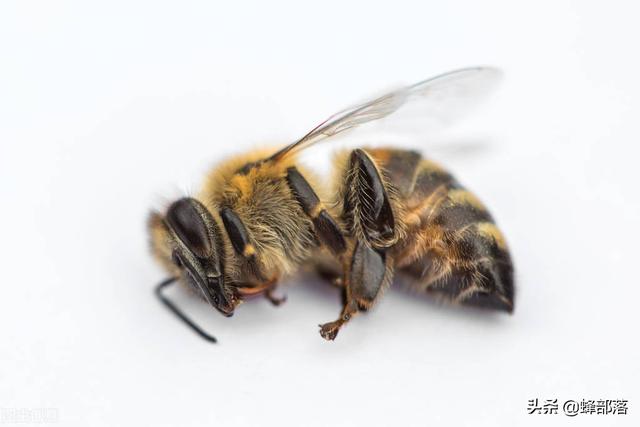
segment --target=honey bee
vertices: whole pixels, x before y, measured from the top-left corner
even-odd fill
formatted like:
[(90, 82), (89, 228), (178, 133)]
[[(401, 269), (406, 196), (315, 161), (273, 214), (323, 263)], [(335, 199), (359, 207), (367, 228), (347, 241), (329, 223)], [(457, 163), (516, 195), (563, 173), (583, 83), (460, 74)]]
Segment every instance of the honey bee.
[(209, 173), (199, 194), (174, 201), (163, 213), (152, 211), (148, 223), (152, 252), (171, 277), (157, 287), (157, 294), (165, 304), (206, 339), (216, 341), (186, 317), (162, 293), (162, 289), (177, 280), (188, 286), (222, 314), (229, 317), (243, 300), (262, 295), (278, 306), (285, 300), (273, 294), (279, 282), (304, 265), (314, 265), (322, 275), (343, 289), (344, 302), (338, 319), (320, 325), (320, 336), (332, 341), (344, 325), (358, 313), (370, 309), (390, 285), (396, 273), (408, 277), (415, 291), (436, 295), (450, 302), (512, 312), (514, 293), (513, 266), (505, 238), (482, 202), (443, 168), (415, 151), (392, 148), (360, 148), (338, 154), (335, 160), (335, 185), (327, 191), (313, 174), (296, 162), (296, 154), (312, 145), (365, 123), (385, 118), (407, 104), (441, 105), (449, 96), (469, 102), (479, 93), (476, 89), (499, 77), (499, 71), (485, 66), (456, 70), (391, 92), (333, 115), (298, 140), (274, 152), (254, 152), (225, 161)]

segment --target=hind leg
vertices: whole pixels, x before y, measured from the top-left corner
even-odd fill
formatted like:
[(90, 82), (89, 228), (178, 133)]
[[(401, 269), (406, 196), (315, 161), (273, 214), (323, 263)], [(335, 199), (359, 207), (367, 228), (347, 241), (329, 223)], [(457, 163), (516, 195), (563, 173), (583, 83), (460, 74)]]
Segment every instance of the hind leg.
[(320, 325), (320, 335), (329, 341), (335, 339), (341, 327), (349, 321), (360, 311), (365, 311), (371, 307), (381, 295), (383, 290), (391, 280), (393, 269), (392, 261), (384, 251), (372, 249), (365, 244), (358, 242), (353, 252), (351, 262), (346, 266), (342, 281), (344, 288), (344, 305), (339, 318), (334, 321)]
[(321, 278), (325, 280), (330, 284), (338, 288), (344, 288), (343, 274), (339, 272), (332, 268), (329, 268), (323, 265), (316, 265), (315, 270), (316, 274)]
[(382, 291), (390, 282), (393, 270), (393, 263), (387, 251), (397, 240), (397, 229), (393, 201), (389, 194), (390, 189), (374, 158), (364, 150), (356, 149), (350, 155), (343, 185), (339, 192), (342, 197), (342, 210), (341, 217), (345, 223), (350, 243), (349, 248), (342, 256), (342, 276), (340, 282), (344, 289), (344, 304), (339, 318), (334, 321), (320, 325), (320, 333), (323, 338), (333, 341), (341, 328), (359, 312), (369, 309), (381, 295)]
[(320, 333), (326, 340), (333, 340), (342, 326), (352, 319), (359, 311), (364, 311), (370, 308), (382, 294), (382, 290), (390, 283), (393, 272), (393, 262), (389, 254), (390, 247), (394, 245), (398, 238), (398, 225), (396, 218), (398, 208), (397, 201), (392, 197), (393, 191), (380, 168), (375, 158), (364, 150), (356, 149), (350, 155), (344, 177), (344, 184), (338, 192), (342, 199), (342, 208), (341, 217), (345, 224), (349, 242), (348, 249), (341, 258), (342, 264), (342, 273), (341, 280), (336, 282), (341, 283), (344, 288), (344, 304), (339, 319), (320, 326)]

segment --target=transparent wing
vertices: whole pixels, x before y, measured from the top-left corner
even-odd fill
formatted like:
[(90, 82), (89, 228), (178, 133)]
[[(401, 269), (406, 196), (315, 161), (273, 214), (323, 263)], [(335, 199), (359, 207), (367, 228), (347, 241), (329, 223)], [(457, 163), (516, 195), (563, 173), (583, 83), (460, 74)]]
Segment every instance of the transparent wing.
[[(502, 71), (491, 67), (474, 67), (456, 70), (433, 77), (410, 86), (401, 88), (374, 99), (343, 110), (331, 116), (298, 140), (275, 153), (267, 160), (279, 160), (290, 154), (304, 149), (318, 142), (367, 123), (380, 120), (402, 109), (404, 114), (398, 116), (398, 120), (413, 123), (422, 121), (446, 126), (455, 119), (462, 116), (475, 106), (494, 90), (502, 76)], [(396, 120), (395, 113), (392, 118)]]

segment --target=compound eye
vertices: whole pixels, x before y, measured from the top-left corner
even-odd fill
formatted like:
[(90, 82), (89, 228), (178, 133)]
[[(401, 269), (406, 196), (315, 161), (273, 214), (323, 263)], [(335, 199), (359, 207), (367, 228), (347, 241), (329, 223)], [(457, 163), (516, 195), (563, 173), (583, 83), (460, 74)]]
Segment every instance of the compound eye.
[(199, 202), (193, 199), (187, 198), (183, 198), (173, 203), (167, 211), (166, 220), (168, 224), (188, 249), (199, 258), (205, 258), (211, 255), (213, 251), (213, 244), (206, 225), (203, 218), (198, 209)]

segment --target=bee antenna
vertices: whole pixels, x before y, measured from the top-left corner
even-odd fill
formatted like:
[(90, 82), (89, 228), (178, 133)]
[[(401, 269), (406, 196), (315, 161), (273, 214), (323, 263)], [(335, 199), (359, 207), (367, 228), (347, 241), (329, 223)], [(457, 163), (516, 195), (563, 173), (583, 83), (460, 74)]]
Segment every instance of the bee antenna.
[(171, 277), (164, 280), (157, 285), (154, 292), (161, 302), (172, 312), (196, 333), (205, 340), (213, 343), (217, 343), (217, 339), (206, 332), (196, 324), (186, 315), (171, 301), (162, 293), (164, 289), (174, 283), (177, 279), (176, 277)]

